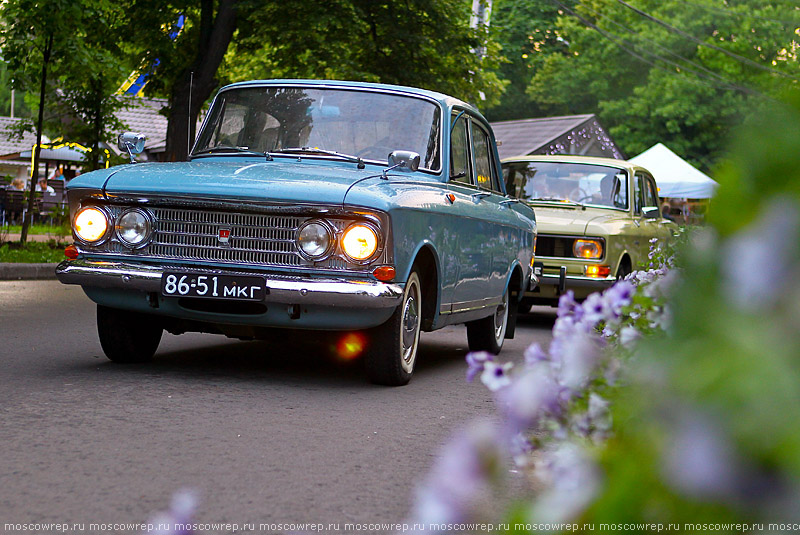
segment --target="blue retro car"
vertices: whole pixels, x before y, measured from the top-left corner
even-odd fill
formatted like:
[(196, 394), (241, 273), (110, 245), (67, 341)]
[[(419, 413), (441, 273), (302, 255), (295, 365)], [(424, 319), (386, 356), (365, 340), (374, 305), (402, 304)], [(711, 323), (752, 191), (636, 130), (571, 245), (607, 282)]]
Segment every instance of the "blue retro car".
[[(531, 275), (536, 228), (533, 209), (506, 194), (491, 126), (474, 107), (446, 95), (405, 87), (338, 81), (271, 80), (236, 83), (222, 88), (216, 96), (186, 163), (133, 163), (80, 175), (67, 185), (74, 241), (56, 272), (62, 283), (79, 284), (97, 305), (98, 334), (105, 354), (115, 362), (140, 362), (152, 359), (163, 333), (210, 332), (245, 339), (267, 338), (278, 329), (333, 330), (357, 333), (369, 379), (377, 384), (400, 385), (411, 380), (421, 332), (465, 322), (470, 350), (500, 351), (504, 339), (513, 337), (517, 302), (537, 280)], [(143, 145), (143, 138), (131, 132), (120, 136), (120, 146), (135, 154)]]

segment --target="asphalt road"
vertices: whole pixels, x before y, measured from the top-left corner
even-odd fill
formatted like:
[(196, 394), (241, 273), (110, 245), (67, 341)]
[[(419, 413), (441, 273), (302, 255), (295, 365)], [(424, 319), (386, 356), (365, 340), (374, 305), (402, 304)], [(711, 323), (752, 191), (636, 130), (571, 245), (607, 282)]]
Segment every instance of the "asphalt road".
[[(154, 362), (144, 365), (117, 365), (104, 358), (96, 335), (94, 306), (78, 287), (62, 285), (55, 281), (2, 281), (0, 289), (0, 532), (6, 524), (62, 522), (70, 526), (68, 533), (90, 533), (90, 524), (142, 523), (167, 506), (177, 490), (192, 487), (200, 496), (195, 522), (243, 524), (311, 523), (338, 524), (396, 523), (408, 519), (415, 488), (428, 471), (440, 447), (454, 431), (476, 419), (495, 415), (492, 398), (484, 385), (465, 383), (466, 332), (462, 325), (424, 334), (415, 377), (406, 387), (391, 388), (369, 385), (358, 362), (342, 362), (333, 357), (331, 338), (295, 334), (275, 342), (244, 342), (213, 335), (189, 334), (178, 336), (165, 334)], [(544, 309), (520, 319), (515, 340), (507, 340), (501, 358), (520, 362), (524, 349), (534, 341), (548, 343), (555, 313)], [(117, 528), (116, 533), (138, 533)], [(223, 529), (203, 533), (228, 533)]]

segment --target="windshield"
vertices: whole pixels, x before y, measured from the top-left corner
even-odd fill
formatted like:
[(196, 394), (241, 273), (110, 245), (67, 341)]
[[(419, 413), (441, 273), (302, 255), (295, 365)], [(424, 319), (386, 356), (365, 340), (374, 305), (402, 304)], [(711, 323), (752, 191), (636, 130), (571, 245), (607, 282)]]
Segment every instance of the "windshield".
[(616, 168), (592, 164), (532, 161), (534, 162), (514, 162), (503, 164), (503, 169), (507, 192), (513, 197), (529, 201), (542, 200), (567, 201), (613, 208), (628, 208), (628, 181), (626, 171)]
[[(237, 154), (226, 147), (256, 152), (279, 153), (283, 150), (306, 148), (334, 152), (382, 163), (387, 162), (389, 154), (395, 150), (406, 150), (419, 153), (421, 157), (420, 167), (438, 171), (440, 159), (440, 115), (438, 106), (432, 102), (418, 98), (385, 93), (337, 89), (269, 86), (227, 90), (219, 95), (215, 100), (208, 119), (199, 135), (193, 153), (213, 152)], [(307, 154), (315, 154), (312, 149)]]

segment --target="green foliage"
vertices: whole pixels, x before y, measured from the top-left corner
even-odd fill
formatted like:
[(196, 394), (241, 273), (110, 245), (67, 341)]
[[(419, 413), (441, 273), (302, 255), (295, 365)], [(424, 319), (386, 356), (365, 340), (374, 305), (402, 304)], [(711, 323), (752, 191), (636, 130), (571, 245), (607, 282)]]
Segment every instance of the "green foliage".
[(797, 277), (800, 272), (800, 172), (797, 163), (800, 141), (794, 125), (800, 116), (800, 98), (794, 94), (787, 103), (773, 108), (738, 133), (715, 203), (714, 228), (694, 231), (681, 255), (681, 281), (669, 301), (673, 314), (670, 330), (660, 336), (652, 336), (637, 347), (626, 385), (614, 401), (615, 436), (600, 453), (607, 485), (582, 520), (591, 522), (626, 521), (673, 523), (720, 522), (775, 522), (790, 519), (797, 507), (796, 487), (800, 479), (800, 362), (797, 349), (800, 345), (800, 285)]
[[(496, 72), (499, 59), (499, 47), (484, 29), (469, 29), (471, 1), (445, 0), (434, 2), (423, 0), (375, 2), (371, 0), (333, 0), (314, 2), (288, 0), (264, 5), (246, 14), (246, 22), (240, 23), (235, 46), (229, 53), (222, 73), (228, 82), (251, 78), (328, 78), (378, 82), (414, 86), (442, 92), (484, 106), (496, 102), (506, 84)], [(486, 49), (482, 59), (474, 52), (479, 49)]]
[[(527, 0), (498, 0), (494, 2), (491, 20), (491, 34), (500, 45), (503, 59), (496, 72), (500, 78), (510, 81), (498, 104), (486, 110), (486, 115), (493, 121), (507, 120), (534, 117), (545, 115), (545, 108), (527, 95), (526, 89), (532, 77), (542, 66), (548, 54), (566, 50), (567, 44), (563, 39), (556, 24), (558, 19), (558, 7), (552, 2), (531, 2)], [(567, 5), (573, 5), (575, 0), (564, 0)]]
[(721, 157), (731, 128), (762, 109), (786, 88), (800, 81), (800, 67), (796, 60), (798, 38), (794, 32), (800, 22), (795, 2), (784, 0), (744, 0), (723, 6), (712, 0), (630, 0), (629, 4), (684, 33), (679, 33), (655, 22), (614, 0), (581, 0), (573, 10), (583, 21), (565, 10), (557, 22), (557, 32), (570, 46), (549, 46), (544, 49), (528, 88), (529, 98), (546, 114), (596, 113), (626, 154), (634, 155), (659, 142), (663, 142), (697, 165), (707, 170)]
[(22, 246), (17, 243), (6, 243), (0, 246), (0, 263), (54, 263), (64, 260), (64, 244), (51, 240), (47, 242), (31, 242), (27, 243)]

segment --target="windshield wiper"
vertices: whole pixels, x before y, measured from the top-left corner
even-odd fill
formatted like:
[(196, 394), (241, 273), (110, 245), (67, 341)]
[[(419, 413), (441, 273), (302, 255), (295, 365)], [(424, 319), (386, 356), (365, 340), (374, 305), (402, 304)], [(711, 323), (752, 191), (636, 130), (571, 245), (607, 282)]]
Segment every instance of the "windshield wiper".
[(259, 151), (247, 148), (248, 147), (230, 146), (217, 146), (198, 151), (191, 154), (192, 157), (196, 156), (207, 155), (218, 153), (239, 153), (256, 155), (265, 157), (269, 161), (273, 160), (271, 156), (268, 152)]
[(364, 169), (365, 167), (364, 161), (360, 157), (346, 154), (335, 151), (317, 148), (315, 147), (287, 147), (289, 148), (274, 149), (271, 153), (303, 154), (320, 154), (332, 156), (344, 159), (351, 162), (357, 163), (359, 169)]

